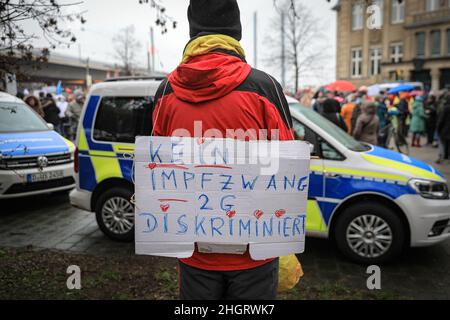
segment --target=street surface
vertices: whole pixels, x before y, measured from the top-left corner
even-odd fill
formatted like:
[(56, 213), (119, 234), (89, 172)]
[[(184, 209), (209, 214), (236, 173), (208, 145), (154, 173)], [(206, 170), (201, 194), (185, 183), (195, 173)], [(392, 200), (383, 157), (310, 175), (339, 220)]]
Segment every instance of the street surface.
[[(134, 244), (114, 243), (108, 239), (98, 230), (94, 215), (74, 208), (70, 206), (67, 192), (51, 195), (15, 200), (0, 201), (1, 210), (0, 219), (0, 247), (10, 247), (17, 248), (31, 246), (37, 248), (60, 250), (81, 254), (98, 255), (110, 255), (129, 256), (134, 254)], [(382, 267), (382, 288), (400, 294), (406, 298), (427, 299), (450, 299), (450, 241), (431, 248), (410, 249), (397, 261), (390, 265)], [(366, 290), (366, 280), (368, 276), (365, 268), (348, 262), (337, 252), (332, 243), (325, 240), (313, 239), (307, 239), (306, 253), (300, 256), (301, 262), (305, 271), (304, 284), (321, 284), (335, 288), (344, 288), (348, 287)], [(412, 149), (412, 156), (433, 164), (437, 157), (437, 150), (429, 147), (419, 149)], [(450, 181), (450, 163), (443, 166), (436, 166)]]

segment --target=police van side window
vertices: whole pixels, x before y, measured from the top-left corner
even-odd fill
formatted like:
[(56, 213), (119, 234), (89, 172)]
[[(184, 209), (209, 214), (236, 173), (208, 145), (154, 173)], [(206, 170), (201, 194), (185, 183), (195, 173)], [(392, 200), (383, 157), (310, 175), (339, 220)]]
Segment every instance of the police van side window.
[(125, 143), (135, 143), (136, 136), (149, 136), (151, 133), (151, 115), (153, 100), (151, 97), (103, 97), (98, 109), (94, 127), (94, 137), (95, 141)]
[(319, 145), (317, 135), (310, 129), (297, 120), (293, 118), (293, 127), (295, 135), (296, 140), (308, 142), (314, 145), (314, 149), (312, 154), (310, 155), (316, 157), (320, 156), (320, 152)]
[(325, 160), (340, 161), (344, 161), (345, 159), (345, 157), (338, 151), (327, 142), (321, 139), (321, 147), (322, 155)]
[(314, 150), (311, 156), (316, 157), (320, 157), (326, 160), (341, 161), (345, 160), (345, 157), (343, 156), (334, 148), (320, 136), (303, 124), (297, 120), (293, 118), (294, 131), (296, 140), (305, 141), (310, 143), (314, 145)]

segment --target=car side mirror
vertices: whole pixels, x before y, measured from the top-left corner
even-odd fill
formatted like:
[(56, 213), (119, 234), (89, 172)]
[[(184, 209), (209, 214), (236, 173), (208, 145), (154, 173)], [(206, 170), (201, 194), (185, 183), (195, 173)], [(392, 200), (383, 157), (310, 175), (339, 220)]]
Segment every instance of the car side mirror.
[(47, 127), (51, 130), (53, 131), (55, 128), (53, 124), (49, 123), (47, 123)]

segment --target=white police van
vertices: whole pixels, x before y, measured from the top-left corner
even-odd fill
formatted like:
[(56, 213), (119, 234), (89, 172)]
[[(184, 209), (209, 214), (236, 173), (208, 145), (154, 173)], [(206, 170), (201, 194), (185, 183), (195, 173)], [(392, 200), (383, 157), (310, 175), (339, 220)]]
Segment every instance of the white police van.
[(0, 199), (7, 199), (61, 191), (70, 190), (75, 187), (75, 182), (73, 168), (74, 144), (59, 135), (43, 119), (21, 100), (0, 91)]
[[(395, 152), (358, 142), (317, 113), (300, 105), (296, 100), (288, 98), (294, 120), (296, 138), (310, 142), (314, 147), (311, 164), (310, 188), (307, 212), (307, 228), (309, 236), (326, 237), (335, 242), (342, 253), (354, 261), (371, 264), (381, 263), (394, 259), (406, 247), (428, 246), (450, 239), (450, 202), (447, 182), (437, 170), (422, 162)], [(71, 202), (75, 206), (95, 213), (99, 227), (110, 238), (120, 241), (132, 241), (134, 234), (134, 209), (130, 200), (134, 192), (132, 155), (134, 151), (135, 136), (146, 136), (151, 134), (151, 110), (155, 93), (160, 84), (160, 80), (148, 79), (127, 81), (123, 80), (107, 82), (93, 86), (84, 108), (78, 133), (75, 169), (77, 173), (77, 189), (71, 193)]]

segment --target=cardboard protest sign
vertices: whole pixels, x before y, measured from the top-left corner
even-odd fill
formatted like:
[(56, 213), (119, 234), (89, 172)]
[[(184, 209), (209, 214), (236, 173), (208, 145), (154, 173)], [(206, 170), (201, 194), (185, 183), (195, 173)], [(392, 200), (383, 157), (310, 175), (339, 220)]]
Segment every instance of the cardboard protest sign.
[(297, 141), (254, 141), (248, 142), (223, 139), (203, 139), (160, 137), (138, 137), (136, 141), (135, 158), (136, 219), (136, 254), (184, 258), (191, 257), (194, 251), (195, 243), (205, 245), (228, 247), (231, 253), (244, 245), (249, 247), (251, 257), (256, 261), (304, 251), (306, 210), (309, 182), (310, 149), (307, 144)]

